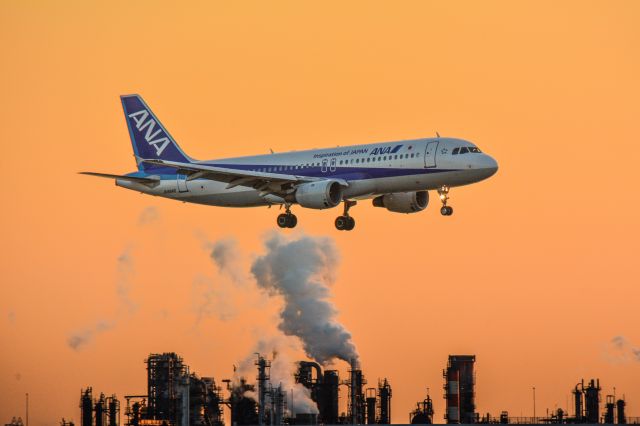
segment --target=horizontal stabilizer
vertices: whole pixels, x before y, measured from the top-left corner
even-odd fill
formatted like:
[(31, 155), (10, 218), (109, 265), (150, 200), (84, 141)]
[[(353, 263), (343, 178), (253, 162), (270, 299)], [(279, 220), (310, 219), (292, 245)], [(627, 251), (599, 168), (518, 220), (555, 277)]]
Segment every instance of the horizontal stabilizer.
[(141, 177), (121, 175), (111, 174), (92, 172), (79, 172), (79, 174), (108, 178), (134, 182), (145, 184), (155, 184), (159, 183), (160, 179), (159, 178)]

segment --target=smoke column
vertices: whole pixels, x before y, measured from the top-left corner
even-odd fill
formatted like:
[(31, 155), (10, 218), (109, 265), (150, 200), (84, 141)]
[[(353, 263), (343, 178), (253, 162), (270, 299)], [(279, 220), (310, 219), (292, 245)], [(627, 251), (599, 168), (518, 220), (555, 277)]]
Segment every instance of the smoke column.
[(348, 362), (353, 358), (358, 359), (358, 355), (350, 334), (336, 319), (337, 310), (330, 300), (330, 286), (335, 280), (334, 271), (338, 263), (338, 253), (332, 239), (306, 236), (290, 241), (286, 240), (277, 233), (266, 240), (266, 254), (256, 258), (252, 265), (251, 270), (259, 287), (264, 289), (271, 295), (281, 295), (284, 300), (284, 307), (280, 315), (279, 329), (286, 335), (295, 336), (301, 339), (305, 352), (312, 358), (325, 365), (335, 357)]

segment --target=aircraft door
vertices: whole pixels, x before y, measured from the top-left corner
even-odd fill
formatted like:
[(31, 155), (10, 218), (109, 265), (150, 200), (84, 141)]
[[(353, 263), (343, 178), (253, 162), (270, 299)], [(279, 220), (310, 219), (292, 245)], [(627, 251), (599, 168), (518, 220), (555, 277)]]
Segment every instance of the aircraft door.
[(188, 191), (186, 180), (186, 175), (182, 174), (177, 174), (176, 180), (177, 182), (177, 186), (178, 192), (183, 193)]
[(335, 172), (336, 170), (336, 163), (337, 161), (335, 157), (333, 158), (331, 158), (330, 165), (330, 170), (331, 172)]
[(324, 174), (325, 173), (327, 172), (328, 161), (327, 159), (323, 159), (322, 161), (322, 165), (321, 170)]
[(437, 149), (439, 142), (437, 141), (432, 141), (427, 143), (424, 158), (425, 164), (425, 168), (429, 168), (436, 167), (436, 155)]

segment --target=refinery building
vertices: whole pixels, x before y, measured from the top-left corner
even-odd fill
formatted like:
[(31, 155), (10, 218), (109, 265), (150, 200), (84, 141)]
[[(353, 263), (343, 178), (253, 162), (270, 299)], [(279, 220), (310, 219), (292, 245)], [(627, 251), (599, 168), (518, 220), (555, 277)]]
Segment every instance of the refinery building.
[[(640, 424), (640, 418), (626, 416), (626, 400), (609, 395), (602, 399), (601, 388), (598, 380), (581, 381), (572, 388), (572, 412), (559, 408), (543, 417), (512, 417), (506, 410), (496, 415), (480, 414), (475, 403), (475, 369), (476, 357), (472, 355), (450, 355), (443, 373), (443, 394), (446, 401), (445, 413), (440, 413), (441, 422), (436, 422), (432, 398), (428, 394), (411, 413), (401, 413), (394, 420), (391, 410), (392, 387), (389, 380), (385, 378), (368, 383), (356, 360), (351, 360), (347, 377), (340, 377), (338, 370), (326, 369), (314, 361), (300, 361), (295, 364), (294, 380), (296, 392), (305, 394), (295, 396), (293, 388), (287, 389), (280, 383), (274, 383), (270, 378), (271, 360), (256, 353), (254, 377), (243, 377), (234, 375), (234, 379), (217, 382), (213, 377), (200, 377), (175, 353), (149, 354), (145, 361), (147, 373), (147, 394), (118, 396), (94, 392), (91, 386), (81, 390), (79, 404), (79, 426), (246, 426), (380, 424), (430, 424), (438, 423), (465, 424)], [(25, 426), (20, 418), (14, 418), (7, 426)], [(74, 421), (62, 419), (61, 426), (76, 426)], [(311, 403), (305, 406), (298, 404), (302, 395)], [(340, 409), (341, 399), (347, 408)]]

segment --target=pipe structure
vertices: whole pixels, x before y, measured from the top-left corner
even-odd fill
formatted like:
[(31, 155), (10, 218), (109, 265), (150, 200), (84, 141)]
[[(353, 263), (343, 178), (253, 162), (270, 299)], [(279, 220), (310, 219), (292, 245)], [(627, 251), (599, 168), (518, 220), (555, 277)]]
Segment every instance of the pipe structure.
[(599, 422), (599, 412), (600, 392), (601, 388), (599, 384), (599, 379), (597, 380), (591, 379), (586, 389), (584, 390), (585, 394), (585, 421), (588, 423), (592, 423), (594, 424)]
[(299, 364), (303, 369), (306, 368), (310, 367), (316, 370), (316, 382), (320, 384), (323, 380), (323, 376), (321, 367), (318, 363), (311, 361), (300, 361)]
[(372, 388), (368, 388), (366, 391), (366, 424), (376, 424), (376, 404), (377, 400), (376, 395), (376, 389)]
[(574, 394), (574, 398), (575, 422), (578, 423), (582, 423), (583, 415), (583, 399), (584, 385), (584, 381), (577, 384), (572, 392)]
[(120, 403), (115, 394), (107, 398), (108, 422), (108, 426), (119, 426), (120, 422)]
[(98, 400), (95, 403), (94, 409), (95, 413), (95, 426), (106, 426), (106, 403), (105, 394), (101, 393)]
[(259, 426), (264, 426), (265, 416), (265, 405), (267, 390), (267, 384), (270, 378), (268, 371), (270, 364), (266, 359), (259, 354), (258, 354), (258, 359), (255, 364), (258, 366), (258, 376), (257, 378), (258, 382), (259, 400), (258, 415), (259, 417), (258, 422)]
[(80, 409), (81, 407), (81, 426), (93, 426), (93, 406), (92, 389), (93, 388), (89, 387), (84, 390), (81, 390)]
[(391, 424), (391, 400), (392, 394), (391, 387), (386, 378), (381, 382), (379, 380), (378, 387), (379, 409), (379, 418), (377, 419), (377, 423), (384, 424)]

